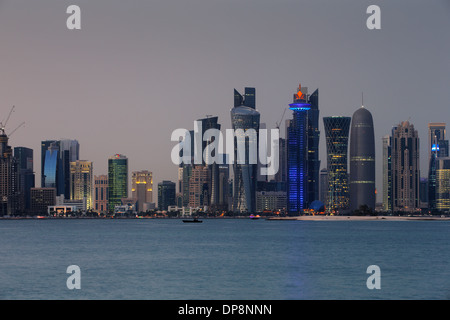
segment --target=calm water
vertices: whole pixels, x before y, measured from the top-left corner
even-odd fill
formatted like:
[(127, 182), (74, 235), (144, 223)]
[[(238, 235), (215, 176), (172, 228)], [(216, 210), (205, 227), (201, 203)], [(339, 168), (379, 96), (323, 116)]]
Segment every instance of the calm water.
[[(450, 299), (450, 223), (443, 221), (286, 221), (205, 219), (202, 224), (183, 224), (181, 220), (131, 219), (115, 220), (0, 220), (0, 299), (226, 299), (270, 299), (274, 300), (303, 299)], [(78, 265), (81, 270), (81, 290), (69, 290), (65, 284), (69, 275), (65, 272), (69, 265)], [(369, 290), (365, 283), (370, 275), (365, 272), (369, 265), (378, 265), (381, 270), (381, 290)]]

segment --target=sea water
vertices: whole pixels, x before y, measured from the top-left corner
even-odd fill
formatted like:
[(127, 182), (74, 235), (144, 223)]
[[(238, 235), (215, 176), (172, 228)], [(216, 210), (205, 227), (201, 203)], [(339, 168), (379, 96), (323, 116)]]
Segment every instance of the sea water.
[[(450, 221), (277, 221), (241, 219), (204, 219), (202, 223), (184, 223), (179, 219), (24, 219), (20, 220), (0, 220), (0, 299), (93, 299), (184, 300), (189, 299), (248, 300), (339, 299), (450, 299)], [(380, 272), (380, 289), (368, 289), (367, 280), (372, 274), (366, 272), (370, 265), (378, 265)], [(69, 289), (66, 282), (71, 275), (66, 269), (74, 264), (79, 267), (80, 289)]]

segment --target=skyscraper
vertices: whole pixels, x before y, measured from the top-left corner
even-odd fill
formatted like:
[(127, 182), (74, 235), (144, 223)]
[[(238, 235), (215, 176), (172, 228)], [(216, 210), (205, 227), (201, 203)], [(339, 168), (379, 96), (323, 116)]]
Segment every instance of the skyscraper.
[(326, 208), (327, 212), (339, 211), (348, 209), (349, 203), (348, 176), (348, 169), (347, 162), (349, 127), (350, 129), (351, 117), (342, 116), (323, 117), (325, 131), (327, 151), (328, 190), (328, 194)]
[(358, 210), (361, 206), (366, 205), (374, 211), (376, 202), (375, 195), (375, 145), (373, 119), (371, 113), (363, 106), (355, 111), (352, 117), (350, 139), (350, 177), (349, 181), (350, 199), (350, 211)]
[(446, 211), (446, 212), (450, 211), (450, 158), (446, 157), (438, 158), (436, 169), (436, 209), (440, 211)]
[(404, 121), (392, 129), (392, 172), (393, 194), (393, 211), (404, 211), (409, 212), (414, 211), (419, 208), (419, 181), (420, 177), (419, 164), (419, 138), (418, 133), (414, 128), (414, 126), (407, 121)]
[(393, 207), (392, 200), (393, 202), (393, 195), (392, 172), (392, 149), (391, 144), (392, 136), (387, 135), (382, 138), (383, 150), (383, 159), (382, 157), (383, 165), (383, 210), (387, 212), (391, 212)]
[(2, 128), (0, 128), (0, 215), (14, 215), (18, 213), (19, 205), (19, 179), (18, 162), (13, 156), (11, 147), (8, 144), (8, 137)]
[[(245, 99), (235, 88), (234, 93), (234, 108), (231, 109), (231, 119), (232, 127), (236, 134), (234, 140), (234, 157), (235, 161), (233, 165), (234, 175), (233, 198), (233, 211), (241, 213), (251, 213), (256, 211), (256, 195), (257, 173), (258, 135), (260, 120), (260, 113), (256, 111), (255, 92), (255, 88), (245, 88)], [(238, 163), (239, 156), (238, 151), (238, 144), (245, 145), (245, 160), (243, 164)], [(252, 156), (256, 156), (256, 162), (250, 161)]]
[(44, 174), (43, 179), (44, 183), (43, 187), (48, 188), (56, 188), (56, 194), (59, 195), (63, 192), (63, 180), (59, 178), (63, 175), (61, 174), (62, 168), (61, 161), (59, 153), (60, 151), (58, 142), (52, 142), (49, 146), (45, 153), (44, 162)]
[(144, 203), (149, 203), (153, 202), (153, 183), (152, 172), (145, 170), (140, 171), (132, 171), (132, 198), (137, 200), (138, 206), (138, 212), (144, 212)]
[(98, 176), (94, 176), (94, 200), (95, 204), (94, 208), (97, 212), (102, 213), (106, 213), (108, 210), (108, 191), (109, 193), (108, 184), (108, 175), (100, 175)]
[(437, 186), (436, 173), (438, 162), (438, 158), (443, 157), (448, 157), (449, 151), (448, 140), (445, 140), (446, 128), (445, 130), (446, 124), (444, 123), (428, 123), (428, 152), (429, 156), (428, 177), (428, 209), (432, 211), (437, 209), (436, 203), (437, 197)]
[(169, 206), (177, 205), (176, 204), (176, 185), (174, 182), (165, 180), (159, 183), (158, 184), (158, 209), (161, 210), (167, 210)]
[(14, 147), (14, 156), (17, 160), (18, 164), (19, 180), (19, 188), (20, 198), (19, 202), (22, 203), (23, 209), (28, 210), (30, 209), (30, 204), (31, 188), (35, 188), (35, 175), (33, 169), (33, 150), (29, 148), (23, 147)]
[(92, 162), (84, 160), (78, 160), (74, 162), (70, 162), (70, 200), (83, 200), (83, 198), (86, 198), (86, 210), (94, 209), (92, 196), (93, 176), (93, 167)]
[(309, 97), (310, 108), (307, 112), (308, 118), (308, 154), (307, 152), (308, 169), (307, 173), (308, 179), (307, 202), (308, 206), (314, 201), (319, 199), (319, 179), (320, 171), (319, 148), (320, 135), (319, 126), (319, 92), (317, 88)]
[(128, 160), (126, 156), (120, 154), (116, 154), (108, 159), (108, 186), (109, 190), (108, 201), (108, 207), (109, 212), (114, 212), (115, 205), (122, 205), (122, 198), (128, 198)]
[(294, 101), (290, 106), (290, 110), (293, 110), (293, 118), (290, 124), (287, 128), (287, 210), (289, 214), (298, 214), (308, 207), (308, 118), (307, 111), (311, 109), (310, 104), (307, 100), (307, 93), (305, 89), (299, 86), (297, 94), (294, 95)]

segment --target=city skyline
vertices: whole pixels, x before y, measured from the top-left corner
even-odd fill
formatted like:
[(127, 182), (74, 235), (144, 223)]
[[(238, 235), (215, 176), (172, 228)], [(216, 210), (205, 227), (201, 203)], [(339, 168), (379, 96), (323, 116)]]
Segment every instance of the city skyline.
[[(7, 127), (7, 134), (23, 121), (27, 122), (9, 139), (12, 147), (26, 147), (34, 150), (36, 186), (40, 185), (39, 145), (46, 139), (77, 139), (81, 145), (80, 158), (94, 162), (94, 175), (107, 174), (107, 159), (112, 154), (121, 153), (129, 158), (129, 171), (148, 170), (154, 172), (154, 185), (163, 180), (177, 181), (177, 168), (169, 162), (171, 147), (170, 134), (174, 129), (188, 127), (193, 121), (211, 113), (218, 116), (223, 128), (231, 128), (229, 111), (233, 103), (230, 92), (232, 88), (255, 87), (258, 91), (257, 108), (261, 115), (261, 122), (273, 129), (279, 121), (297, 83), (308, 83), (309, 87), (320, 88), (320, 116), (351, 116), (360, 104), (360, 93), (364, 92), (367, 108), (373, 113), (375, 130), (377, 202), (381, 202), (382, 186), (382, 136), (389, 134), (393, 126), (410, 118), (422, 141), (426, 141), (428, 122), (450, 122), (449, 107), (450, 93), (445, 89), (449, 82), (448, 58), (449, 46), (445, 33), (450, 27), (450, 22), (445, 18), (450, 9), (446, 1), (435, 1), (425, 4), (415, 1), (382, 4), (382, 29), (370, 31), (365, 26), (367, 2), (340, 4), (311, 2), (274, 4), (267, 1), (251, 2), (245, 5), (218, 3), (195, 1), (190, 5), (175, 1), (166, 4), (137, 1), (132, 6), (114, 2), (96, 2), (79, 1), (83, 21), (81, 30), (72, 32), (65, 28), (66, 4), (43, 0), (40, 4), (0, 1), (0, 38), (8, 48), (0, 53), (0, 59), (4, 72), (0, 82), (0, 118), (4, 119), (12, 105), (17, 106)], [(323, 123), (319, 120), (321, 169), (327, 166)], [(427, 177), (427, 149), (423, 142), (420, 153), (421, 177)], [(426, 19), (428, 23), (417, 27), (417, 22)], [(163, 19), (170, 13), (173, 17), (170, 22)]]

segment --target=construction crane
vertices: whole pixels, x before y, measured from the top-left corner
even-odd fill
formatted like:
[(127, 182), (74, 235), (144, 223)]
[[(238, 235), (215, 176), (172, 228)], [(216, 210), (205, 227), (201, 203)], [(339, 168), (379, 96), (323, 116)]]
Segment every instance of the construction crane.
[(26, 123), (24, 122), (23, 122), (13, 130), (8, 136), (9, 137), (11, 137), (12, 134), (22, 126)]
[(9, 120), (11, 115), (14, 110), (15, 106), (13, 105), (5, 121), (0, 122), (0, 129), (2, 132), (3, 134), (5, 131), (6, 125)]
[(279, 129), (280, 127), (280, 125), (283, 119), (287, 108), (285, 108), (281, 118), (279, 122), (276, 123), (276, 128)]
[[(0, 133), (2, 134), (6, 134), (5, 132), (6, 126), (11, 116), (11, 115), (15, 108), (15, 106), (13, 105), (8, 115), (4, 121), (0, 122)], [(23, 122), (13, 130), (8, 136), (9, 137), (17, 130), (25, 124), (25, 122)]]

